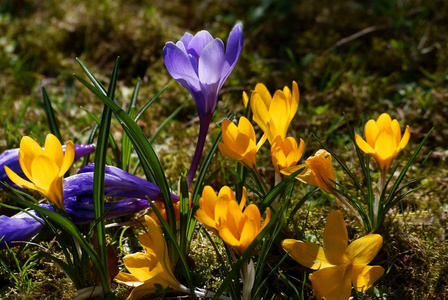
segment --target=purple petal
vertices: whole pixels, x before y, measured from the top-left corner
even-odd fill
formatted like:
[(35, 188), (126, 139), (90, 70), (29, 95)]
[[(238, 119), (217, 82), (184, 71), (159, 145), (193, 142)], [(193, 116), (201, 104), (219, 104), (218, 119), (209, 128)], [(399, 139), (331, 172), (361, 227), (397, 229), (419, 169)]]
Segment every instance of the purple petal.
[(219, 88), (220, 89), (227, 78), (230, 74), (234, 68), (242, 50), (243, 42), (244, 38), (243, 37), (242, 25), (235, 25), (229, 35), (227, 42), (226, 49), (224, 66), (223, 67), (221, 80)]
[(34, 236), (38, 233), (44, 228), (43, 221), (36, 213), (33, 209), (27, 213), (21, 212), (11, 217), (3, 215), (0, 216), (0, 240), (2, 236), (3, 238), (0, 242), (0, 249), (4, 248), (6, 242), (11, 247), (20, 245), (14, 242), (28, 241)]
[(187, 32), (181, 37), (180, 42), (182, 42), (185, 48), (186, 50), (188, 46), (188, 45), (193, 38), (193, 35)]
[(223, 66), (225, 61), (224, 54), (224, 44), (220, 39), (216, 39), (205, 47), (199, 60), (198, 73), (200, 82), (207, 85), (214, 84), (218, 82), (221, 76)]
[[(78, 197), (78, 199), (74, 198), (68, 198), (64, 200), (64, 204), (67, 212), (70, 216), (74, 223), (80, 224), (84, 224), (92, 222), (95, 220), (94, 208), (93, 199), (88, 197)], [(139, 199), (130, 198), (114, 202), (105, 202), (105, 211), (109, 211), (106, 215), (106, 219), (114, 218), (136, 213), (145, 209), (150, 206), (149, 202), (145, 199)]]
[[(150, 182), (113, 166), (106, 166), (105, 171), (105, 196), (114, 197), (132, 197), (141, 198), (148, 197), (152, 200), (162, 199), (159, 187), (156, 185)], [(68, 198), (76, 196), (91, 196), (93, 193), (93, 178), (94, 164), (89, 164), (78, 172), (78, 174), (68, 177), (64, 179), (64, 198)], [(173, 201), (178, 201), (179, 199), (178, 195), (171, 194)]]
[(189, 90), (193, 89), (195, 90), (199, 90), (199, 80), (194, 68), (192, 65), (188, 56), (183, 50), (171, 42), (168, 42), (163, 49), (163, 54), (165, 65), (168, 71), (173, 78), (178, 81), (181, 85)]
[(213, 41), (213, 38), (208, 31), (203, 30), (196, 33), (196, 34), (192, 39), (186, 48), (187, 48), (187, 52), (197, 58), (198, 58), (203, 55), (203, 51), (206, 46)]

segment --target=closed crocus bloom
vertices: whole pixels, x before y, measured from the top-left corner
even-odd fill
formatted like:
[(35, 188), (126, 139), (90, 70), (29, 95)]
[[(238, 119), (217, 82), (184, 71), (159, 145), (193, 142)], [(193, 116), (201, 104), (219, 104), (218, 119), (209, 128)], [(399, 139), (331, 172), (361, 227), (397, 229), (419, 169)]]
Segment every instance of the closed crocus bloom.
[(356, 143), (361, 150), (367, 154), (371, 155), (375, 160), (383, 173), (389, 169), (395, 157), (408, 143), (410, 136), (410, 129), (408, 124), (402, 137), (400, 126), (396, 119), (392, 120), (390, 116), (386, 113), (382, 113), (376, 121), (372, 119), (367, 122), (364, 130), (366, 141), (362, 139), (359, 135), (355, 136)]
[(271, 148), (271, 152), (272, 162), (277, 173), (280, 173), (280, 170), (290, 167), (295, 166), (301, 158), (303, 154), (305, 147), (304, 141), (301, 138), (299, 146), (296, 141), (293, 137), (287, 137), (286, 139), (282, 139), (281, 136), (277, 136)]
[(241, 116), (238, 126), (226, 118), (222, 123), (222, 142), (219, 143), (218, 146), (222, 154), (230, 158), (238, 161), (252, 169), (256, 169), (256, 153), (263, 144), (266, 138), (261, 138), (257, 144), (254, 128), (247, 118)]
[(243, 255), (247, 248), (270, 221), (270, 211), (267, 207), (266, 216), (264, 221), (261, 225), (261, 216), (258, 207), (254, 204), (248, 205), (243, 211), (241, 206), (235, 201), (229, 201), (226, 206), (219, 209), (223, 215), (219, 230), (219, 235), (223, 240), (225, 242), (233, 248), (238, 255)]
[[(217, 234), (223, 217), (225, 217), (228, 203), (232, 201), (236, 201), (235, 195), (233, 191), (227, 186), (222, 187), (217, 196), (214, 190), (211, 186), (205, 186), (203, 190), (202, 196), (199, 201), (199, 208), (196, 212), (196, 219), (200, 222), (206, 227), (212, 231)], [(243, 194), (241, 203), (243, 208), (246, 201), (247, 193), (245, 188), (243, 188)]]
[(305, 169), (300, 173), (295, 178), (307, 184), (316, 186), (325, 191), (332, 194), (332, 190), (335, 186), (336, 176), (332, 163), (332, 157), (330, 153), (323, 149), (321, 149), (316, 152), (314, 156), (309, 157), (305, 162), (305, 164), (298, 165), (293, 167), (282, 169), (281, 173), (285, 175), (289, 175), (302, 168)]
[(161, 287), (164, 289), (170, 288), (177, 291), (188, 292), (187, 288), (180, 284), (173, 274), (166, 243), (161, 231), (156, 222), (150, 217), (146, 215), (145, 219), (148, 232), (140, 236), (139, 240), (145, 250), (145, 254), (141, 252), (128, 255), (122, 259), (129, 273), (120, 272), (114, 279), (118, 283), (134, 288), (127, 299), (139, 299), (148, 294), (155, 293)]
[(12, 182), (29, 189), (37, 190), (47, 197), (53, 204), (64, 210), (63, 199), (63, 177), (73, 163), (75, 155), (73, 142), (69, 141), (67, 143), (65, 153), (63, 152), (61, 143), (54, 135), (48, 134), (46, 138), (44, 149), (40, 147), (38, 143), (28, 136), (23, 137), (20, 144), (19, 157), (19, 161), (22, 171), (29, 180), (24, 179), (18, 175), (7, 166), (5, 166), (5, 171)]
[(381, 247), (383, 240), (381, 236), (377, 234), (370, 234), (354, 241), (348, 246), (348, 235), (343, 217), (341, 211), (332, 211), (327, 218), (323, 236), (324, 242), (324, 247), (308, 242), (304, 242), (291, 239), (287, 239), (282, 242), (282, 247), (288, 252), (291, 257), (302, 265), (313, 270), (319, 270), (309, 275), (316, 294), (316, 299), (341, 300), (346, 300), (350, 297), (352, 284), (357, 291), (364, 292), (377, 280), (384, 274), (384, 269), (380, 266), (369, 266), (368, 264), (374, 259)]
[(234, 68), (241, 52), (243, 44), (243, 33), (241, 25), (236, 25), (232, 30), (229, 35), (225, 49), (224, 44), (219, 38), (214, 39), (209, 32), (203, 30), (193, 35), (189, 33), (185, 33), (183, 37), (177, 43), (167, 42), (163, 50), (163, 55), (166, 68), (172, 77), (185, 88), (189, 91), (195, 101), (200, 121), (200, 129), (197, 146), (187, 178), (188, 185), (191, 183), (197, 168), (202, 152), (209, 125), (216, 106), (219, 91), (226, 80)]
[[(277, 136), (281, 136), (284, 140), (290, 123), (297, 112), (299, 101), (299, 91), (297, 83), (293, 80), (292, 88), (292, 92), (286, 85), (283, 90), (277, 90), (272, 98), (271, 95), (264, 84), (260, 83), (256, 85), (255, 89), (252, 93), (250, 103), (253, 114), (253, 118), (266, 135), (270, 143), (273, 144), (274, 140)], [(243, 101), (246, 107), (248, 100), (247, 94), (243, 93)]]

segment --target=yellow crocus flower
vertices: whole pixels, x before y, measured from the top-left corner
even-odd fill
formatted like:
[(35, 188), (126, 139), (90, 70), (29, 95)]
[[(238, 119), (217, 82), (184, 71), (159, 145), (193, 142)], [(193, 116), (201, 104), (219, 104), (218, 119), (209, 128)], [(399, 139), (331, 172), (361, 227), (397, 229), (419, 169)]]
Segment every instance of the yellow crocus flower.
[[(273, 144), (274, 140), (278, 135), (285, 139), (289, 125), (297, 112), (299, 101), (299, 91), (297, 83), (293, 80), (292, 87), (292, 91), (286, 86), (281, 90), (277, 90), (272, 97), (264, 84), (258, 83), (251, 95), (250, 103), (253, 114), (253, 118), (266, 135), (270, 143)], [(243, 91), (243, 102), (246, 107), (249, 100), (247, 94)]]
[(205, 226), (211, 230), (233, 248), (238, 255), (242, 255), (250, 244), (264, 228), (270, 220), (270, 211), (268, 207), (266, 217), (262, 225), (260, 212), (258, 208), (255, 204), (250, 204), (244, 209), (247, 199), (247, 191), (244, 186), (240, 204), (236, 200), (233, 191), (227, 186), (222, 187), (218, 195), (216, 195), (212, 187), (206, 186), (203, 191), (202, 197), (199, 202), (199, 208), (196, 213), (196, 218)]
[(299, 146), (296, 141), (293, 137), (288, 137), (283, 140), (281, 136), (277, 136), (274, 140), (274, 142), (271, 148), (271, 154), (272, 162), (277, 173), (280, 173), (280, 170), (290, 167), (295, 166), (301, 158), (303, 154), (305, 147), (304, 141), (301, 138)]
[(35, 141), (31, 138), (27, 136), (23, 137), (20, 144), (19, 157), (19, 162), (23, 172), (28, 179), (27, 181), (18, 175), (7, 166), (4, 167), (7, 174), (11, 181), (26, 188), (36, 190), (40, 192), (59, 208), (64, 209), (63, 200), (63, 177), (73, 163), (75, 154), (74, 149), (74, 145), (72, 141), (68, 141), (66, 145), (65, 155), (60, 142), (53, 134), (48, 134), (45, 141), (45, 145), (44, 149)]
[(154, 219), (145, 215), (145, 220), (148, 232), (140, 236), (139, 240), (145, 250), (145, 254), (141, 252), (127, 255), (122, 259), (129, 273), (120, 272), (114, 279), (117, 283), (134, 288), (127, 299), (139, 299), (148, 294), (155, 293), (161, 287), (164, 289), (171, 288), (178, 291), (189, 292), (187, 288), (178, 282), (173, 273), (168, 253), (166, 242), (159, 227)]
[(357, 133), (355, 139), (356, 143), (361, 150), (367, 154), (371, 155), (375, 160), (380, 168), (381, 172), (385, 173), (390, 167), (395, 157), (408, 143), (410, 136), (410, 127), (407, 125), (402, 138), (399, 122), (396, 119), (392, 120), (388, 113), (383, 113), (376, 121), (372, 119), (366, 123), (364, 133), (365, 133), (366, 141), (361, 138)]
[(302, 265), (313, 270), (319, 270), (309, 275), (316, 294), (316, 299), (339, 300), (346, 300), (350, 298), (352, 285), (358, 291), (363, 292), (373, 285), (384, 273), (384, 269), (380, 266), (369, 266), (368, 264), (374, 259), (381, 247), (383, 240), (380, 234), (370, 234), (354, 241), (348, 246), (348, 235), (343, 217), (341, 211), (332, 211), (327, 218), (323, 236), (324, 244), (323, 248), (313, 243), (300, 241), (292, 239), (287, 239), (282, 242), (282, 247), (288, 252), (291, 257)]
[[(218, 234), (219, 229), (223, 216), (225, 217), (225, 210), (228, 206), (227, 203), (231, 201), (236, 201), (235, 195), (233, 191), (227, 186), (222, 187), (217, 196), (214, 190), (211, 186), (205, 186), (203, 190), (202, 196), (199, 201), (199, 208), (196, 212), (196, 219), (200, 222), (206, 227), (212, 231), (216, 234)], [(247, 191), (243, 186), (243, 194), (241, 204), (241, 210), (244, 206), (246, 201), (247, 195)]]
[(226, 118), (222, 123), (222, 142), (219, 143), (218, 146), (222, 154), (230, 158), (238, 161), (250, 168), (255, 170), (256, 166), (256, 153), (266, 140), (263, 137), (257, 144), (254, 128), (247, 118), (241, 116), (238, 126)]
[(293, 167), (286, 168), (281, 170), (281, 173), (285, 175), (289, 175), (302, 168), (306, 168), (300, 173), (295, 178), (307, 184), (316, 186), (325, 191), (329, 193), (333, 193), (332, 189), (335, 187), (336, 175), (332, 163), (332, 157), (330, 153), (323, 149), (321, 149), (316, 152), (314, 156), (310, 156), (305, 162), (305, 164), (298, 165)]
[(226, 243), (232, 247), (239, 256), (243, 255), (247, 248), (264, 228), (269, 222), (271, 217), (269, 208), (267, 207), (265, 221), (261, 225), (261, 216), (258, 207), (254, 204), (248, 205), (243, 211), (236, 201), (230, 201), (225, 208), (225, 214), (219, 228), (219, 235), (223, 240)]

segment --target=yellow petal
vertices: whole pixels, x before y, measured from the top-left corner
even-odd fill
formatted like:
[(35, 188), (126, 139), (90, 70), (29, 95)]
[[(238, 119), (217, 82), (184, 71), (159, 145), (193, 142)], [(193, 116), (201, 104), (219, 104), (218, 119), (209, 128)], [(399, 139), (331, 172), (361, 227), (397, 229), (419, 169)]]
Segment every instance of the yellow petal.
[(391, 129), (396, 140), (396, 141), (397, 146), (400, 142), (401, 138), (401, 131), (400, 126), (397, 120), (395, 118), (391, 123)]
[(381, 249), (383, 240), (380, 234), (369, 234), (354, 241), (347, 247), (347, 251), (354, 265), (366, 265), (372, 261), (377, 254), (380, 249)]
[(282, 246), (285, 251), (289, 252), (289, 255), (295, 260), (302, 265), (309, 268), (316, 270), (334, 266), (327, 260), (324, 249), (316, 244), (308, 242), (304, 242), (292, 239), (286, 239), (282, 241)]
[[(370, 145), (371, 148), (374, 148), (377, 137), (379, 133), (378, 127), (375, 121), (374, 120), (370, 120), (366, 123), (364, 133), (366, 138), (367, 144)], [(362, 147), (358, 144), (359, 147), (361, 148)], [(363, 150), (363, 151), (367, 153), (367, 152)]]
[(380, 115), (376, 123), (378, 127), (378, 131), (381, 132), (387, 130), (389, 130), (391, 125), (392, 120), (389, 114), (385, 113), (384, 113)]
[(238, 247), (238, 251), (237, 251), (239, 255), (243, 255), (247, 248), (253, 241), (257, 236), (259, 233), (260, 223), (255, 221), (256, 220), (247, 219), (244, 223), (241, 229), (240, 247)]
[[(152, 255), (145, 253), (140, 252), (127, 255), (123, 258), (123, 261), (129, 271), (138, 281), (143, 282), (150, 279), (154, 276), (153, 273), (156, 268), (161, 269), (162, 267), (156, 257)], [(159, 271), (163, 272), (163, 269)]]
[(255, 142), (256, 138), (254, 129), (252, 125), (248, 119), (244, 117), (240, 117), (238, 127), (240, 133), (246, 136), (251, 140)]
[(300, 98), (299, 89), (297, 83), (294, 81), (293, 80), (292, 87), (292, 95), (291, 99), (290, 106), (289, 123), (297, 113), (299, 102), (299, 96)]
[(147, 252), (153, 251), (160, 261), (164, 256), (167, 256), (167, 248), (166, 243), (161, 230), (154, 219), (147, 215), (146, 214), (145, 220), (148, 231), (148, 233), (142, 234), (139, 238), (140, 242)]
[(259, 94), (265, 104), (266, 107), (269, 108), (272, 101), (272, 98), (270, 93), (266, 87), (263, 83), (258, 83), (255, 87), (255, 89)]
[(271, 217), (271, 212), (269, 208), (267, 208), (266, 211), (266, 216), (263, 222), (263, 225), (261, 227), (260, 232), (267, 226), (270, 221)]
[(380, 266), (353, 266), (352, 282), (355, 289), (360, 292), (364, 292), (368, 289), (383, 275), (385, 270)]
[(30, 189), (37, 189), (37, 188), (33, 183), (23, 179), (23, 178), (18, 175), (7, 166), (4, 166), (4, 169), (10, 180), (16, 184), (23, 187)]
[(143, 284), (143, 282), (139, 281), (138, 278), (131, 274), (122, 272), (119, 272), (115, 277), (114, 279), (117, 283), (125, 285), (129, 287), (136, 287)]
[(31, 138), (27, 136), (23, 136), (21, 140), (19, 154), (19, 162), (22, 170), (28, 179), (32, 180), (31, 169), (31, 165), (34, 158), (45, 153), (39, 144)]
[(409, 140), (410, 136), (410, 128), (407, 124), (405, 131), (405, 132), (402, 138), (397, 147), (397, 153), (403, 149), (407, 144)]
[(69, 169), (73, 163), (75, 156), (75, 154), (74, 145), (72, 141), (68, 141), (66, 145), (65, 153), (63, 159), (59, 174), (62, 177)]
[(328, 300), (346, 300), (350, 298), (351, 292), (351, 281), (352, 269), (351, 265), (341, 265), (343, 266), (338, 266), (322, 269), (313, 273), (309, 276), (311, 280), (313, 288), (316, 292), (316, 299), (320, 299), (324, 298)]
[(57, 137), (52, 134), (48, 134), (45, 141), (45, 148), (44, 152), (46, 156), (52, 159), (56, 164), (59, 170), (61, 168), (63, 161), (64, 155), (62, 150), (62, 146), (60, 142)]
[(375, 153), (375, 150), (357, 134), (355, 136), (355, 141), (357, 145), (363, 152), (367, 154), (371, 154)]
[(54, 161), (48, 157), (43, 155), (40, 155), (35, 158), (32, 163), (31, 167), (32, 175), (32, 179), (35, 185), (40, 188), (44, 190), (49, 191), (53, 181), (59, 177), (59, 169)]
[(242, 96), (242, 100), (245, 108), (247, 108), (247, 103), (248, 105), (249, 99), (247, 93), (243, 91)]
[(348, 241), (348, 236), (344, 219), (341, 211), (337, 210), (330, 213), (327, 218), (325, 227), (323, 235), (325, 251), (327, 259), (334, 265), (339, 265), (344, 263), (347, 259), (345, 252), (347, 247)]
[(377, 155), (383, 159), (386, 159), (396, 155), (396, 152), (397, 146), (395, 138), (391, 132), (389, 131), (383, 131), (379, 135), (375, 145), (375, 151)]
[(253, 114), (253, 119), (258, 125), (263, 132), (268, 133), (268, 126), (267, 124), (270, 119), (269, 108), (263, 100), (261, 96), (257, 91), (253, 91), (251, 97), (251, 106)]

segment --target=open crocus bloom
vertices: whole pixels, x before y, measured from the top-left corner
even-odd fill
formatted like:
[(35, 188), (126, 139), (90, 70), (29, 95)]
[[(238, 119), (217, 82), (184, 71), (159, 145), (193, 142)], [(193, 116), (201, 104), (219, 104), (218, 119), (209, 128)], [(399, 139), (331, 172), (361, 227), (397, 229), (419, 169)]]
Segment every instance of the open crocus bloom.
[(223, 155), (240, 162), (251, 169), (256, 169), (256, 153), (266, 140), (265, 138), (261, 138), (257, 144), (254, 128), (247, 118), (241, 116), (237, 127), (231, 120), (225, 119), (222, 123), (222, 141), (218, 145), (219, 149)]
[[(299, 101), (299, 91), (297, 83), (293, 80), (292, 88), (292, 92), (286, 85), (283, 90), (277, 90), (272, 98), (271, 95), (264, 84), (258, 83), (251, 95), (250, 103), (253, 114), (253, 118), (266, 135), (272, 146), (275, 137), (280, 136), (285, 139), (289, 125), (297, 112)], [(243, 91), (243, 102), (246, 107), (249, 100), (247, 94)]]
[(238, 255), (243, 255), (246, 249), (270, 221), (270, 211), (268, 207), (264, 222), (261, 225), (261, 216), (258, 207), (254, 204), (250, 204), (244, 209), (247, 199), (247, 191), (243, 186), (243, 192), (241, 200), (239, 204), (236, 200), (233, 191), (227, 186), (222, 187), (217, 197), (214, 191), (210, 186), (206, 186), (199, 203), (199, 208), (196, 214), (196, 219), (223, 239), (223, 241), (232, 247)]
[(152, 217), (146, 216), (145, 219), (148, 230), (148, 232), (140, 236), (139, 240), (145, 250), (145, 254), (141, 252), (128, 255), (122, 259), (129, 273), (120, 272), (114, 279), (118, 283), (134, 288), (127, 299), (139, 299), (145, 295), (163, 291), (163, 289), (171, 288), (178, 291), (188, 292), (187, 288), (179, 283), (173, 274), (168, 253), (167, 245), (160, 229)]
[(375, 160), (380, 168), (381, 172), (385, 173), (389, 168), (397, 154), (407, 145), (410, 137), (410, 127), (407, 125), (402, 138), (399, 122), (396, 119), (392, 120), (388, 113), (383, 113), (376, 121), (372, 119), (366, 123), (364, 133), (365, 133), (366, 141), (356, 134), (355, 139), (356, 143), (361, 150), (367, 154), (371, 155)]
[[(199, 208), (196, 212), (196, 219), (200, 222), (206, 227), (212, 231), (217, 235), (222, 217), (222, 215), (226, 213), (218, 208), (222, 207), (226, 207), (228, 202), (232, 201), (236, 201), (235, 195), (233, 191), (227, 186), (222, 187), (217, 196), (214, 190), (211, 186), (205, 186), (203, 190), (202, 196), (199, 201)], [(246, 190), (247, 189), (243, 188), (243, 198), (246, 199)], [(241, 209), (243, 209), (245, 203), (242, 203)], [(219, 201), (221, 205), (216, 205)]]
[(316, 152), (314, 156), (309, 157), (305, 162), (305, 164), (298, 165), (293, 167), (286, 168), (281, 170), (281, 173), (285, 175), (289, 175), (302, 168), (306, 168), (300, 173), (295, 178), (307, 184), (316, 186), (325, 191), (332, 194), (332, 190), (335, 186), (336, 176), (332, 163), (332, 157), (330, 153), (323, 149), (321, 149)]
[(261, 217), (259, 209), (255, 204), (249, 204), (243, 211), (242, 208), (246, 201), (246, 197), (242, 197), (240, 205), (235, 201), (230, 201), (227, 203), (218, 202), (218, 211), (224, 212), (226, 213), (222, 213), (222, 219), (219, 230), (219, 235), (223, 240), (225, 242), (233, 248), (237, 254), (241, 256), (258, 235), (266, 226), (269, 222), (271, 217), (269, 208), (267, 207), (265, 221), (261, 224)]
[(166, 68), (172, 77), (185, 88), (189, 91), (195, 101), (200, 121), (200, 129), (197, 146), (187, 178), (187, 182), (190, 184), (194, 176), (203, 150), (204, 144), (211, 118), (216, 106), (219, 91), (235, 66), (241, 52), (243, 43), (243, 34), (241, 25), (236, 25), (229, 34), (226, 50), (223, 42), (218, 38), (214, 39), (209, 32), (203, 30), (193, 35), (187, 32), (177, 43), (167, 42), (163, 50), (163, 55)]
[[(0, 155), (0, 182), (1, 182), (5, 182), (16, 187), (17, 187), (9, 178), (4, 170), (4, 166), (7, 166), (18, 175), (21, 177), (25, 176), (21, 168), (19, 160), (19, 148), (12, 149), (6, 150)], [(96, 146), (93, 144), (76, 144), (74, 146), (75, 156), (74, 160), (77, 160), (82, 157), (94, 151)], [(66, 145), (62, 145), (63, 152), (65, 152)], [(0, 183), (0, 184), (0, 188), (5, 187)]]
[(277, 136), (274, 140), (274, 142), (271, 148), (271, 154), (272, 162), (276, 171), (276, 172), (280, 174), (280, 170), (291, 167), (296, 165), (301, 158), (303, 154), (305, 147), (304, 141), (301, 138), (299, 146), (296, 141), (293, 137), (288, 137), (283, 140), (281, 136)]
[(75, 155), (73, 142), (69, 141), (67, 143), (65, 153), (63, 152), (61, 143), (54, 135), (48, 134), (46, 138), (44, 149), (40, 147), (38, 143), (28, 136), (23, 137), (20, 144), (19, 157), (19, 161), (22, 171), (29, 180), (24, 179), (18, 175), (7, 166), (4, 167), (5, 171), (12, 182), (29, 189), (37, 190), (47, 197), (52, 203), (61, 209), (64, 209), (63, 200), (63, 177), (73, 163)]
[(346, 300), (350, 298), (352, 282), (357, 291), (363, 292), (373, 285), (384, 273), (384, 269), (380, 266), (371, 266), (367, 265), (372, 261), (382, 246), (383, 238), (377, 234), (370, 234), (354, 241), (348, 246), (348, 235), (343, 217), (341, 211), (332, 211), (327, 218), (323, 236), (324, 242), (323, 248), (313, 243), (300, 241), (291, 239), (287, 239), (282, 242), (282, 246), (289, 254), (292, 258), (304, 266), (318, 271), (309, 275), (314, 289), (316, 293), (316, 299), (341, 300)]

